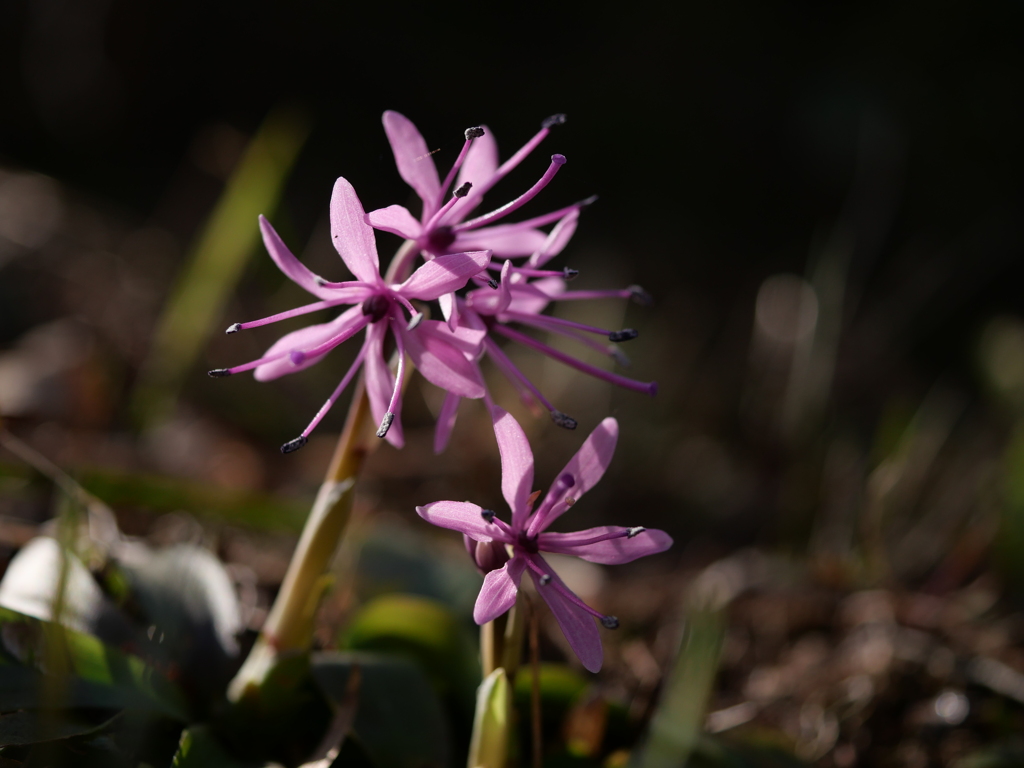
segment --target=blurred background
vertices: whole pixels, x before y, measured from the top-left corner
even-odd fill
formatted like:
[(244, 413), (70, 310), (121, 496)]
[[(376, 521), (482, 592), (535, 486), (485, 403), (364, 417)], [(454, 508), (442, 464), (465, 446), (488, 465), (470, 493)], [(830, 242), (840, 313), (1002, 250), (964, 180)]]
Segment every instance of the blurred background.
[[(644, 286), (656, 301), (650, 308), (615, 300), (555, 310), (572, 319), (640, 330), (628, 375), (661, 385), (655, 399), (614, 388), (518, 348), (511, 353), (554, 403), (581, 422), (575, 434), (518, 409), (537, 452), (538, 485), (544, 488), (600, 418), (614, 414), (623, 430), (613, 469), (565, 525), (638, 524), (666, 529), (677, 541), (670, 553), (608, 573), (597, 567), (578, 574), (580, 593), (618, 613), (634, 630), (610, 639), (608, 689), (642, 713), (671, 655), (680, 608), (697, 573), (733, 574), (725, 639), (709, 728), (729, 733), (752, 723), (779, 735), (804, 760), (845, 766), (872, 754), (909, 765), (946, 764), (1024, 724), (1024, 623), (1018, 609), (1024, 581), (1024, 59), (1022, 4), (727, 2), (629, 7), (616, 3), (403, 6), (384, 3), (8, 0), (0, 5), (0, 411), (5, 429), (53, 461), (114, 508), (122, 531), (157, 544), (202, 539), (251, 586), (250, 629), (260, 626), (346, 414), (338, 406), (302, 451), (283, 457), (277, 447), (299, 433), (345, 371), (356, 350), (342, 348), (310, 370), (263, 385), (246, 376), (211, 381), (204, 372), (254, 359), (291, 325), (224, 337), (223, 327), (303, 304), (303, 292), (280, 275), (259, 243), (255, 214), (265, 213), (302, 261), (331, 280), (347, 278), (328, 239), (328, 202), (335, 177), (350, 179), (367, 210), (414, 200), (398, 174), (379, 120), (384, 109), (400, 110), (418, 125), (442, 170), (455, 160), (466, 126), (487, 124), (506, 158), (553, 112), (569, 117), (490, 197), (502, 203), (533, 183), (556, 151), (569, 162), (523, 217), (599, 194), (557, 265), (580, 269), (579, 288)], [(439, 391), (415, 378), (405, 403), (406, 449), (383, 446), (369, 460), (356, 527), (371, 545), (381, 520), (401, 535), (362, 559), (362, 592), (342, 589), (327, 611), (324, 643), (358, 601), (393, 588), (471, 604), (476, 585), (456, 541), (423, 528), (412, 507), (438, 498), (466, 498), (501, 510), (496, 449), (482, 408), (464, 403), (449, 450), (438, 458), (430, 451)], [(13, 453), (0, 451), (0, 569), (53, 515), (53, 491)], [(444, 553), (444, 574), (425, 575), (415, 553), (430, 545)], [(515, 395), (494, 376), (498, 403), (516, 409)], [(895, 724), (864, 742), (856, 734), (881, 722)], [(980, 659), (1002, 665), (987, 677), (969, 664)], [(379, 235), (383, 262), (400, 243)], [(563, 659), (556, 629), (545, 654)], [(916, 657), (899, 638), (919, 640)]]

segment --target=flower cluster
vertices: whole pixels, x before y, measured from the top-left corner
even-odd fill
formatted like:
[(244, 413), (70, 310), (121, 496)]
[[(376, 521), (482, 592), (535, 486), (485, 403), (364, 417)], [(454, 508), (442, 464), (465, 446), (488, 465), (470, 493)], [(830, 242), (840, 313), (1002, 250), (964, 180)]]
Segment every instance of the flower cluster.
[[(484, 126), (469, 128), (457, 159), (442, 180), (425, 140), (410, 120), (391, 110), (382, 117), (399, 173), (421, 200), (420, 218), (398, 204), (366, 213), (352, 185), (344, 178), (337, 179), (330, 204), (331, 240), (354, 279), (334, 283), (312, 273), (291, 252), (264, 217), (259, 220), (265, 246), (280, 270), (318, 301), (266, 318), (230, 325), (229, 334), (326, 309), (345, 308), (334, 320), (285, 334), (257, 360), (208, 372), (219, 377), (250, 370), (263, 382), (315, 365), (336, 347), (364, 330), (363, 342), (349, 370), (301, 435), (281, 446), (285, 454), (299, 449), (361, 369), (379, 436), (402, 448), (401, 401), (407, 363), (446, 393), (435, 431), (435, 450), (441, 452), (448, 443), (461, 399), (483, 399), (490, 409), (503, 468), (502, 492), (511, 510), (510, 523), (470, 502), (441, 501), (416, 508), (426, 521), (462, 532), (473, 559), (486, 576), (473, 616), (478, 623), (489, 622), (513, 606), (523, 573), (528, 571), (584, 666), (594, 672), (601, 667), (602, 649), (594, 617), (611, 629), (618, 621), (587, 606), (558, 578), (540, 552), (571, 554), (596, 563), (622, 563), (667, 549), (673, 541), (663, 531), (608, 526), (571, 533), (553, 533), (546, 529), (602, 477), (614, 452), (618, 429), (615, 419), (604, 419), (557, 478), (538, 506), (539, 492), (532, 492), (533, 458), (523, 430), (511, 415), (494, 405), (480, 367), (484, 356), (507, 378), (527, 405), (544, 407), (557, 425), (574, 430), (578, 422), (555, 407), (503, 351), (498, 340), (513, 341), (590, 375), (634, 391), (655, 395), (656, 383), (638, 381), (587, 363), (525, 333), (521, 327), (562, 335), (628, 366), (617, 344), (637, 337), (636, 330), (601, 328), (543, 314), (553, 302), (620, 298), (647, 304), (650, 297), (638, 286), (609, 290), (568, 290), (577, 270), (547, 268), (573, 238), (581, 213), (596, 197), (512, 224), (501, 221), (537, 196), (567, 163), (564, 155), (554, 154), (542, 176), (521, 195), (485, 213), (477, 212), (486, 194), (534, 151), (565, 116), (551, 116), (527, 143), (501, 164), (494, 135)], [(385, 275), (381, 274), (374, 229), (395, 233), (406, 239)], [(425, 319), (423, 303), (436, 301), (444, 321)]]

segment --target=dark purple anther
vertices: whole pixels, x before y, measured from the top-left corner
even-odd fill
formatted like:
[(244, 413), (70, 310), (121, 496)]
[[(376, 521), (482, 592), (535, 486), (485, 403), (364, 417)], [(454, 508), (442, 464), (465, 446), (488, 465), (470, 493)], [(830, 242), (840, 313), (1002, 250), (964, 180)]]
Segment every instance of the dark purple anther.
[(574, 279), (579, 276), (579, 271), (568, 267), (564, 267), (562, 275), (566, 281), (570, 281)]
[(224, 368), (219, 369), (208, 370), (208, 375), (211, 377), (225, 377), (231, 375), (231, 370)]
[(633, 285), (628, 288), (631, 295), (631, 299), (636, 303), (642, 306), (649, 306), (653, 304), (653, 299), (650, 294), (645, 291), (640, 285)]
[(566, 429), (575, 430), (579, 422), (558, 410), (551, 411), (551, 418), (554, 423), (559, 426)]
[(552, 578), (550, 574), (543, 574), (539, 579), (539, 586), (547, 586), (551, 582)]
[(609, 340), (613, 342), (619, 342), (628, 341), (637, 338), (638, 334), (638, 330), (626, 328), (619, 331), (614, 331), (609, 333)]
[(305, 353), (300, 350), (293, 350), (289, 352), (289, 358), (293, 365), (297, 366), (302, 364), (306, 359)]
[(377, 438), (384, 438), (389, 430), (394, 420), (395, 415), (392, 411), (386, 412), (376, 433)]
[(307, 436), (300, 436), (282, 445), (280, 449), (283, 454), (294, 452), (306, 445), (308, 441)]
[(226, 334), (231, 334), (236, 333), (242, 329), (241, 323), (235, 323), (231, 325), (226, 329)]
[(472, 182), (466, 182), (458, 187), (453, 193), (455, 197), (460, 198), (466, 197), (469, 193), (472, 187)]
[(484, 128), (477, 126), (466, 129), (465, 134), (465, 138), (467, 141), (482, 137), (485, 133)]
[(557, 125), (563, 125), (566, 121), (566, 115), (563, 113), (558, 113), (548, 117), (542, 121), (542, 128), (547, 129)]
[(608, 615), (600, 618), (601, 623), (605, 628), (610, 629), (615, 629), (619, 628), (619, 620), (614, 616)]
[(645, 532), (646, 528), (642, 526), (638, 526), (634, 527), (627, 528), (626, 537), (629, 538), (633, 538), (641, 533)]
[(561, 165), (566, 164), (567, 160), (565, 156), (561, 154), (555, 154), (551, 156), (551, 162), (557, 165)]
[(487, 509), (483, 509), (481, 512), (481, 516), (488, 524), (492, 524), (494, 520), (495, 516), (495, 511)]

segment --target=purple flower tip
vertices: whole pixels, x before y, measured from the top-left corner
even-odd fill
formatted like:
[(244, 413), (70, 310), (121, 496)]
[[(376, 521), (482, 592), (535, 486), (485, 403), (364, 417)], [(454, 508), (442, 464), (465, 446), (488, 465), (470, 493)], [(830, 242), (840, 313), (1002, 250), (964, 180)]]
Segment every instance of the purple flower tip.
[(615, 629), (619, 628), (619, 621), (616, 616), (607, 615), (609, 616), (604, 616), (600, 619), (601, 623), (605, 628), (610, 629)]
[(551, 411), (551, 418), (554, 423), (559, 426), (566, 429), (573, 430), (577, 428), (578, 422), (571, 417), (557, 410)]
[(555, 154), (551, 156), (551, 161), (557, 165), (561, 165), (565, 164), (567, 160), (564, 155), (560, 154)]
[(214, 369), (208, 371), (208, 376), (213, 377), (225, 377), (231, 375), (231, 370), (224, 368), (220, 369)]
[(564, 124), (566, 121), (566, 115), (563, 113), (558, 113), (548, 117), (542, 121), (542, 128), (546, 129), (558, 125)]
[(647, 390), (649, 395), (653, 397), (653, 396), (657, 395), (658, 391), (658, 383), (653, 381), (648, 384)]
[(609, 333), (609, 341), (616, 342), (628, 341), (637, 338), (638, 334), (637, 330), (628, 328), (617, 331), (613, 331)]
[(227, 334), (231, 334), (236, 333), (242, 329), (242, 324), (236, 322), (228, 327), (225, 332)]
[(308, 441), (307, 436), (300, 436), (282, 445), (280, 449), (283, 454), (287, 454), (296, 451), (306, 445)]
[(480, 126), (477, 126), (466, 129), (465, 134), (465, 138), (467, 141), (478, 138), (482, 137), (485, 133), (484, 129)]

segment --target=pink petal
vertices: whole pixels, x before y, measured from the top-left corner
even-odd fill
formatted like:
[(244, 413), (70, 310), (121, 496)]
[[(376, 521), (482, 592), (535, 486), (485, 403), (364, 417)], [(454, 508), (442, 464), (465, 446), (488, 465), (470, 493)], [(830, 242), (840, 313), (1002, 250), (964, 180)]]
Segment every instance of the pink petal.
[[(666, 550), (672, 546), (673, 539), (663, 531), (656, 529), (646, 529), (630, 538), (625, 535), (627, 528), (616, 526), (602, 526), (571, 533), (541, 533), (538, 538), (538, 547), (543, 551), (576, 556), (592, 562), (604, 564), (618, 564), (627, 563), (644, 556), (655, 554)], [(617, 536), (599, 542), (585, 543), (592, 540), (607, 535)]]
[(330, 206), (331, 233), (333, 244), (348, 268), (361, 281), (377, 285), (381, 281), (379, 270), (379, 261), (375, 244), (373, 228), (367, 221), (365, 212), (352, 185), (344, 177), (339, 177), (335, 183)]
[(528, 265), (534, 267), (541, 266), (562, 252), (572, 237), (577, 227), (579, 216), (579, 210), (575, 209), (558, 221), (549, 234), (543, 246), (528, 259)]
[(565, 291), (565, 281), (560, 277), (547, 277), (527, 283), (523, 283), (514, 287), (512, 301), (509, 307), (514, 311), (536, 314), (541, 313), (550, 301)]
[(510, 414), (499, 407), (495, 406), (491, 409), (492, 421), (502, 463), (502, 493), (512, 512), (512, 527), (516, 530), (522, 530), (528, 512), (527, 503), (532, 490), (534, 475), (534, 459), (529, 443), (522, 428)]
[[(329, 323), (312, 325), (287, 334), (279, 339), (268, 350), (264, 357), (287, 351), (299, 351), (311, 349), (352, 328), (360, 323), (363, 317), (360, 305), (350, 308)], [(255, 378), (259, 381), (269, 381), (308, 368), (322, 360), (327, 352), (307, 358), (296, 365), (288, 355), (280, 359), (258, 366), (254, 371)]]
[(443, 316), (447, 322), (451, 330), (454, 331), (459, 327), (459, 315), (460, 315), (455, 292), (439, 295), (438, 300)]
[(284, 274), (295, 283), (317, 297), (324, 299), (336, 298), (328, 289), (321, 287), (317, 281), (317, 276), (298, 260), (283, 242), (265, 216), (259, 215), (259, 224), (266, 249), (273, 260)]
[[(612, 416), (603, 420), (588, 437), (579, 450), (556, 477), (556, 481), (540, 506), (541, 513), (531, 521), (530, 529), (531, 535), (543, 530), (567, 509), (566, 504), (556, 503), (555, 492), (561, 487), (560, 497), (563, 494), (577, 500), (600, 480), (612, 460), (618, 436), (618, 423)], [(567, 489), (558, 480), (565, 475), (570, 475), (575, 482)], [(555, 514), (545, 513), (549, 508), (553, 508)]]
[[(473, 183), (473, 189), (483, 189), (485, 184), (494, 176), (498, 166), (498, 148), (494, 137), (489, 128), (482, 126), (485, 131), (484, 135), (474, 140), (468, 152), (458, 176), (456, 183), (456, 188), (467, 182)], [(457, 215), (451, 219), (451, 223), (460, 221), (481, 202), (484, 194), (475, 194), (472, 188), (465, 201), (459, 206)]]
[(473, 617), (475, 622), (481, 625), (498, 617), (506, 612), (514, 605), (523, 571), (527, 565), (521, 556), (515, 556), (501, 568), (490, 572), (486, 575), (475, 605)]
[(401, 326), (399, 328), (406, 351), (414, 365), (427, 380), (439, 387), (459, 396), (475, 399), (483, 397), (485, 390), (478, 367), (466, 358), (465, 354), (453, 343), (458, 338), (440, 321), (423, 321), (412, 332)]
[[(367, 349), (364, 372), (367, 393), (372, 413), (377, 424), (384, 418), (394, 389), (395, 381), (394, 375), (383, 357), (383, 344), (387, 325), (384, 321), (369, 325), (367, 333)], [(390, 443), (398, 449), (404, 446), (404, 437), (401, 423), (400, 414), (396, 414), (393, 422), (385, 438)]]
[(573, 602), (555, 586), (556, 584), (562, 589), (571, 593), (558, 576), (542, 558), (536, 555), (532, 558), (544, 571), (552, 576), (552, 582), (541, 586), (535, 572), (531, 569), (530, 573), (533, 578), (538, 591), (550, 608), (570, 646), (587, 670), (595, 673), (600, 670), (603, 662), (603, 652), (599, 631), (591, 614)]
[(469, 536), (477, 541), (489, 542), (496, 537), (501, 539), (501, 531), (495, 523), (486, 521), (482, 515), (483, 509), (478, 505), (468, 502), (446, 501), (439, 501), (416, 507), (417, 513), (425, 520), (436, 526), (458, 531)]
[(425, 141), (415, 126), (409, 119), (397, 112), (388, 110), (383, 115), (383, 124), (394, 155), (399, 174), (420, 197), (424, 204), (423, 217), (424, 222), (433, 212), (433, 207), (440, 193), (438, 173)]
[(513, 225), (497, 225), (458, 233), (451, 247), (464, 251), (491, 249), (496, 257), (511, 258), (530, 255), (542, 248), (548, 236), (540, 230)]
[(468, 253), (457, 253), (441, 256), (424, 263), (402, 284), (393, 290), (407, 298), (428, 301), (436, 299), (442, 295), (461, 289), (473, 275), (480, 273), (486, 266), (490, 259), (490, 251), (485, 250)]
[(456, 421), (458, 407), (462, 398), (447, 391), (440, 413), (437, 418), (434, 442), (434, 454), (441, 454), (446, 448)]
[(367, 214), (368, 220), (372, 227), (398, 235), (406, 239), (417, 239), (422, 233), (422, 226), (407, 209), (399, 205), (394, 205), (375, 210)]

